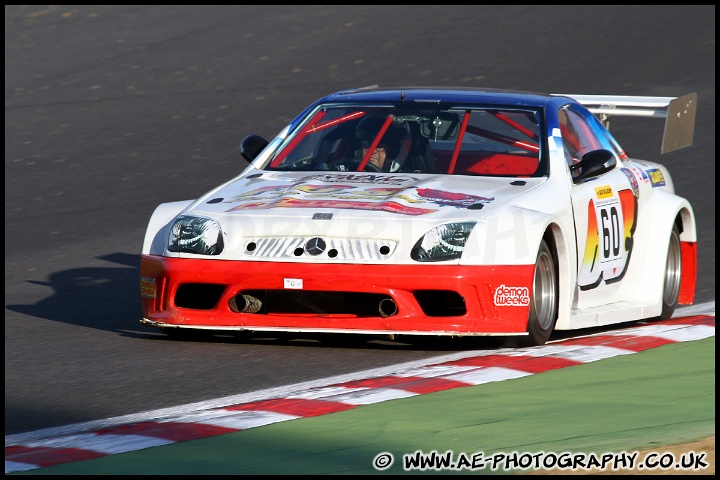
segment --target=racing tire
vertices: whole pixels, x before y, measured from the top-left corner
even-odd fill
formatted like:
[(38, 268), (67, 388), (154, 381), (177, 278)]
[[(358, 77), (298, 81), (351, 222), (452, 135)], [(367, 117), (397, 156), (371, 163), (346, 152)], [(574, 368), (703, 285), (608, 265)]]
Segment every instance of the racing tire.
[(667, 256), (663, 286), (662, 309), (659, 319), (664, 320), (671, 318), (678, 304), (681, 279), (682, 265), (681, 247), (678, 227), (674, 224), (670, 237)]
[(516, 337), (515, 342), (519, 347), (540, 346), (547, 342), (554, 329), (557, 320), (558, 308), (558, 283), (556, 263), (551, 250), (544, 239), (540, 245), (535, 265), (534, 277), (530, 300), (530, 309), (527, 326), (527, 335), (523, 337)]

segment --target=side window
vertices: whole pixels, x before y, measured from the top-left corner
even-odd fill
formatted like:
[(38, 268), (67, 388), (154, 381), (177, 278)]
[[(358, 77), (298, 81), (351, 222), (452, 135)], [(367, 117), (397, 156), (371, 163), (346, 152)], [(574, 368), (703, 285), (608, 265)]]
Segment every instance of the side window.
[(618, 159), (626, 160), (627, 156), (612, 135), (592, 113), (576, 105), (567, 105), (558, 112), (560, 121), (563, 144), (568, 165), (579, 162), (584, 154), (592, 150), (605, 149), (614, 153)]
[(596, 148), (595, 142), (590, 129), (583, 118), (566, 106), (558, 112), (563, 144), (566, 160), (569, 166), (579, 162), (584, 154)]
[(628, 161), (628, 155), (621, 147), (605, 126), (601, 123), (599, 119), (592, 115), (589, 119), (589, 123), (601, 145), (597, 148), (604, 148), (614, 153), (619, 160)]

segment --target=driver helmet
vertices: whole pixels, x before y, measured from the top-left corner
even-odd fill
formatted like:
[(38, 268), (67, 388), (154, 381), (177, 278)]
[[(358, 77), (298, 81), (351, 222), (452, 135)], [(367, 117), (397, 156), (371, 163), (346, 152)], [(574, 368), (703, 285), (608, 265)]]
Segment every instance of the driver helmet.
[[(386, 148), (387, 160), (391, 161), (390, 171), (395, 171), (399, 170), (408, 153), (410, 142), (409, 128), (405, 122), (392, 121), (377, 146)], [(376, 115), (368, 115), (361, 119), (356, 128), (356, 138), (358, 142), (358, 149), (363, 148), (368, 148), (376, 138), (387, 118), (386, 116)]]

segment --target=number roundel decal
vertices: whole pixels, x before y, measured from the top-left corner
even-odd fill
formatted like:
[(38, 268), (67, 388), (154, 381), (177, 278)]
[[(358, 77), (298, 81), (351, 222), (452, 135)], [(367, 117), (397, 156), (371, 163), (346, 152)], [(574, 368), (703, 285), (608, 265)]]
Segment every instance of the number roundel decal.
[(588, 204), (588, 227), (586, 245), (578, 278), (578, 285), (583, 290), (589, 290), (599, 286), (601, 282), (612, 283), (619, 281), (624, 275), (627, 270), (633, 246), (633, 236), (635, 231), (637, 218), (637, 199), (631, 190), (622, 190), (615, 194), (610, 186), (596, 187), (596, 199), (591, 199)]

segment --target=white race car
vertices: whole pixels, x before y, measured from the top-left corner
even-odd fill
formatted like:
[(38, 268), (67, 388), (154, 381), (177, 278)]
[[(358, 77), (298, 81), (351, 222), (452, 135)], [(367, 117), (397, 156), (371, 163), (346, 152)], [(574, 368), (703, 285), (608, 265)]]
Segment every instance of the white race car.
[(500, 336), (522, 346), (543, 345), (553, 332), (652, 318), (669, 318), (678, 304), (690, 305), (695, 297), (697, 260), (695, 219), (690, 203), (675, 193), (670, 173), (661, 164), (630, 158), (607, 130), (611, 115), (628, 115), (666, 118), (662, 152), (692, 145), (697, 98), (695, 93), (678, 98), (547, 94), (464, 88), (365, 88), (337, 92), (312, 103), (270, 141), (251, 134), (241, 144), (241, 154), (250, 163), (241, 174), (197, 199), (161, 204), (152, 214), (143, 245), (141, 263), (142, 322), (172, 334), (196, 329), (409, 335)]

